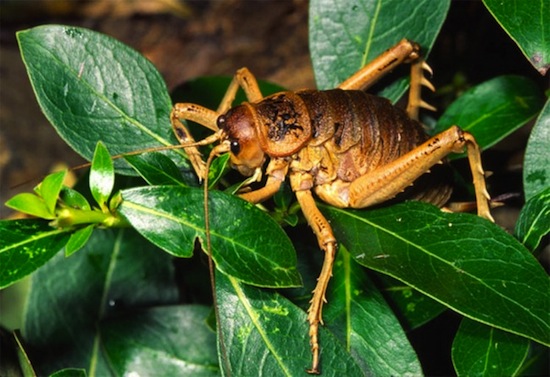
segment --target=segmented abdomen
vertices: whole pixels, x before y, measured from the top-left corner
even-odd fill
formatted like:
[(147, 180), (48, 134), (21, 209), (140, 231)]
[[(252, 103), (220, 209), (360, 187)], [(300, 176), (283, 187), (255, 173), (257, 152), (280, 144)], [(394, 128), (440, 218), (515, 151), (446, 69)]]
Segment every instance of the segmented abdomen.
[[(307, 148), (323, 148), (329, 151), (333, 171), (339, 180), (350, 182), (374, 169), (394, 160), (413, 149), (429, 138), (420, 123), (409, 118), (405, 111), (394, 106), (386, 99), (363, 92), (336, 89), (325, 91), (303, 91), (297, 93), (308, 110), (312, 125), (312, 137)], [(400, 196), (404, 198), (412, 198), (431, 202), (437, 205), (443, 205), (450, 197), (452, 176), (448, 167), (439, 165), (433, 168), (433, 174), (425, 174)], [(322, 168), (328, 167), (329, 163), (325, 161), (320, 163), (315, 174), (323, 176)]]
[(410, 119), (404, 111), (395, 107), (386, 99), (371, 95), (362, 91), (352, 91), (336, 89), (325, 91), (305, 91), (297, 93), (304, 103), (309, 112), (313, 131), (309, 145), (314, 146), (324, 145), (332, 150), (340, 162), (339, 171), (339, 178), (346, 181), (350, 181), (361, 175), (398, 157), (409, 151), (426, 140), (427, 136), (419, 123)]

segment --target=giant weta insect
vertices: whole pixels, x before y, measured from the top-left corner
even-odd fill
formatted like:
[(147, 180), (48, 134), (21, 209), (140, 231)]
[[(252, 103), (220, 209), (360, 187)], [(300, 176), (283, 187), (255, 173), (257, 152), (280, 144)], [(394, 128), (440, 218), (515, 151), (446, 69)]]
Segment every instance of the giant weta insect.
[[(240, 197), (252, 203), (262, 202), (275, 194), (287, 176), (305, 217), (316, 236), (320, 247), (325, 252), (323, 265), (308, 310), (309, 333), (312, 356), (312, 365), (308, 372), (318, 374), (320, 370), (318, 328), (322, 320), (322, 310), (337, 248), (336, 241), (329, 223), (316, 206), (312, 191), (323, 201), (333, 206), (344, 208), (366, 208), (394, 198), (419, 178), (432, 177), (424, 174), (451, 153), (467, 151), (474, 184), (478, 215), (492, 220), (478, 146), (473, 136), (456, 126), (430, 138), (417, 120), (420, 107), (431, 108), (419, 98), (422, 85), (434, 89), (422, 73), (430, 67), (420, 57), (418, 44), (407, 40), (402, 40), (332, 90), (323, 91), (309, 90), (277, 93), (264, 98), (253, 75), (245, 67), (236, 73), (217, 111), (210, 110), (195, 104), (179, 103), (174, 106), (171, 117), (174, 132), (186, 151), (199, 178), (206, 180), (208, 167), (214, 156), (229, 152), (231, 165), (252, 181), (261, 179), (264, 162), (269, 161), (265, 170), (267, 178), (264, 186), (253, 191), (241, 193)], [(393, 106), (385, 99), (368, 94), (363, 91), (385, 74), (402, 63), (411, 63), (411, 84), (406, 112)], [(410, 196), (443, 207), (449, 199), (451, 188), (446, 183), (429, 182), (426, 187), (415, 184)], [(196, 143), (181, 120), (192, 120), (216, 132), (212, 135)], [(203, 161), (196, 146), (220, 141), (212, 151), (207, 164)], [(231, 107), (239, 87), (243, 89), (249, 101), (235, 107)]]

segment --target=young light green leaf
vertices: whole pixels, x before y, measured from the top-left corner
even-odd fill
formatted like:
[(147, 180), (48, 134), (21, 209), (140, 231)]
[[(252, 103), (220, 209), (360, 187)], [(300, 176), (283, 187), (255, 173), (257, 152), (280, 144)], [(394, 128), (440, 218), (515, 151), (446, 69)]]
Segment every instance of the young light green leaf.
[(327, 295), (327, 300), (330, 304), (325, 306), (323, 312), (325, 324), (336, 335), (341, 334), (340, 339), (366, 374), (376, 376), (403, 376), (408, 375), (415, 376), (422, 375), (422, 369), (419, 361), (399, 321), (376, 287), (365, 273), (364, 269), (353, 260), (345, 247), (340, 246), (333, 270), (333, 274)]
[(205, 323), (210, 311), (207, 307), (195, 305), (174, 306), (160, 307), (135, 312), (128, 316), (121, 316), (107, 321), (100, 326), (101, 338), (104, 344), (104, 348), (115, 375), (128, 375), (130, 370), (137, 375), (144, 376), (162, 375), (167, 376), (219, 376), (218, 357), (216, 347), (216, 335)]
[(550, 186), (550, 153), (548, 152), (550, 149), (550, 98), (546, 103), (537, 120), (531, 132), (527, 145), (524, 159), (523, 182), (524, 187), (525, 199), (528, 200), (541, 191)]
[(67, 172), (68, 171), (64, 170), (49, 175), (45, 177), (43, 181), (35, 188), (35, 192), (44, 199), (48, 212), (53, 214), (55, 211), (57, 201), (61, 190), (63, 186), (63, 182)]
[(517, 44), (530, 63), (544, 76), (550, 67), (550, 44), (548, 40), (550, 20), (550, 12), (547, 0), (532, 0), (528, 1), (518, 0), (498, 1), (500, 0), (483, 0), (486, 7), (501, 26)]
[(130, 155), (124, 157), (129, 164), (151, 185), (178, 185), (187, 186), (184, 181), (181, 172), (172, 160), (163, 154), (156, 152), (139, 155)]
[(538, 247), (542, 238), (550, 232), (550, 187), (531, 198), (530, 198), (522, 209), (519, 217), (516, 223), (515, 230), (516, 237), (530, 250), (534, 252)]
[(25, 343), (34, 350), (33, 363), (39, 375), (47, 375), (62, 368), (73, 367), (86, 369), (88, 374), (96, 376), (110, 376), (111, 372), (102, 349), (100, 332), (101, 321), (122, 312), (133, 312), (132, 308), (149, 306), (175, 304), (178, 295), (174, 282), (173, 259), (145, 241), (134, 230), (123, 230), (94, 232), (82, 251), (66, 258), (62, 250), (44, 266), (33, 274), (25, 314), (22, 332)]
[(107, 202), (112, 192), (114, 185), (114, 171), (113, 162), (108, 151), (102, 142), (98, 142), (94, 154), (91, 166), (89, 179), (90, 189), (92, 195), (102, 210), (107, 209)]
[(515, 376), (518, 372), (523, 364), (528, 354), (529, 348), (529, 340), (507, 332), (467, 319), (463, 319), (452, 346), (452, 358), (454, 366), (458, 376), (492, 376), (496, 377), (505, 376)]
[(496, 225), (474, 215), (444, 213), (434, 206), (418, 202), (409, 202), (377, 210), (344, 210), (326, 206), (321, 207), (331, 221), (337, 239), (348, 248), (356, 261), (367, 267), (392, 276), (467, 317), (534, 340), (546, 345), (550, 344), (550, 312), (545, 308), (550, 299), (550, 280), (541, 265), (519, 242)]
[(92, 224), (78, 230), (71, 235), (65, 247), (65, 256), (68, 257), (83, 247), (89, 239), (93, 232), (95, 225)]
[[(296, 268), (296, 255), (292, 244), (286, 235), (270, 216), (248, 203), (231, 195), (213, 190), (209, 195), (210, 224), (212, 247), (212, 255), (218, 269), (247, 283), (267, 287), (288, 287), (300, 285), (301, 281)], [(202, 189), (171, 186), (155, 186), (121, 190), (123, 201), (120, 207), (121, 214), (127, 218), (134, 228), (150, 241), (167, 252), (180, 257), (191, 257), (197, 237), (205, 246), (204, 197)]]
[(25, 277), (43, 265), (59, 251), (67, 242), (70, 236), (67, 230), (55, 229), (49, 226), (47, 221), (41, 220), (5, 220), (0, 222), (0, 288), (6, 287)]
[[(215, 275), (219, 317), (221, 322), (220, 351), (220, 366), (224, 369), (225, 375), (240, 376), (303, 376), (306, 369), (311, 367), (311, 355), (308, 336), (309, 326), (306, 320), (306, 313), (274, 291), (265, 290), (242, 284), (233, 278), (219, 272)], [(328, 331), (328, 330), (320, 326), (322, 371), (322, 376), (360, 376), (365, 375), (341, 343)], [(251, 362), (251, 360), (261, 360), (261, 362)]]
[(48, 206), (43, 198), (31, 193), (20, 193), (9, 199), (5, 204), (6, 206), (15, 210), (29, 215), (38, 217), (44, 219), (51, 220), (55, 218), (55, 214), (49, 211)]
[[(347, 0), (335, 2), (328, 0), (312, 0), (310, 4), (309, 28), (310, 34), (309, 46), (318, 89), (329, 89), (335, 87), (367, 63), (404, 38), (412, 40), (421, 45), (426, 56), (434, 42), (449, 9), (450, 1), (446, 0), (439, 1), (423, 0), (408, 2), (397, 0), (380, 1), (376, 0), (363, 0), (357, 1)], [(395, 101), (403, 94), (407, 85), (407, 80), (401, 80), (380, 94)]]
[(518, 76), (499, 76), (470, 89), (449, 106), (439, 120), (433, 133), (441, 132), (453, 125), (457, 125), (475, 136), (477, 142), (483, 150), (488, 148), (504, 138), (515, 130), (522, 126), (537, 114), (543, 106), (543, 95), (537, 85), (529, 79)]
[[(82, 28), (58, 25), (47, 25), (18, 32), (17, 37), (25, 65), (38, 101), (45, 115), (56, 130), (71, 147), (85, 158), (91, 160), (97, 141), (101, 140), (113, 155), (154, 147), (178, 143), (170, 127), (169, 115), (172, 107), (165, 83), (157, 70), (147, 59), (136, 51), (106, 35)], [(117, 171), (136, 175), (122, 159), (116, 161)], [(167, 153), (182, 163), (183, 151), (172, 151)]]

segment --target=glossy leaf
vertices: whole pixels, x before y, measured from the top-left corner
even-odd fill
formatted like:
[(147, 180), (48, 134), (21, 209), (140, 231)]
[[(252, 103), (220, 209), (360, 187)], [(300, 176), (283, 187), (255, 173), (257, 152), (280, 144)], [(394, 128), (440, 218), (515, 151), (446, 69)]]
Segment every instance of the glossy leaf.
[(6, 287), (25, 277), (43, 265), (57, 253), (67, 242), (70, 236), (67, 230), (56, 229), (49, 226), (47, 221), (41, 220), (5, 220), (0, 222), (0, 288)]
[[(318, 89), (333, 88), (350, 76), (371, 60), (404, 38), (415, 41), (421, 45), (426, 57), (446, 17), (450, 2), (446, 0), (438, 1), (424, 0), (409, 2), (398, 0), (381, 1), (377, 0), (344, 1), (314, 0), (310, 2), (309, 30), (310, 34), (309, 46)], [(407, 81), (401, 80), (390, 88), (384, 90), (381, 94), (395, 102), (406, 89)]]
[(209, 188), (215, 188), (217, 183), (230, 168), (230, 157), (229, 153), (225, 153), (212, 161), (212, 163), (208, 172), (208, 182)]
[(531, 132), (526, 149), (524, 160), (523, 180), (525, 199), (528, 200), (536, 194), (550, 186), (550, 153), (548, 152), (550, 149), (550, 100), (547, 101), (536, 122)]
[(23, 337), (33, 356), (33, 363), (39, 375), (44, 375), (63, 368), (73, 367), (86, 369), (89, 375), (106, 376), (111, 374), (101, 350), (102, 345), (97, 326), (105, 318), (135, 306), (144, 307), (155, 305), (174, 303), (177, 298), (177, 292), (173, 283), (173, 267), (171, 258), (146, 242), (135, 232), (127, 229), (115, 231), (107, 230), (95, 232), (82, 250), (66, 259), (62, 250), (44, 266), (33, 274), (24, 318)]
[(458, 376), (515, 376), (518, 372), (523, 364), (528, 354), (529, 348), (529, 340), (507, 332), (502, 331), (486, 325), (466, 319), (464, 319), (461, 324), (453, 343), (452, 348), (452, 358), (454, 366)]
[(327, 295), (328, 304), (323, 311), (325, 323), (335, 334), (340, 335), (339, 339), (351, 353), (355, 360), (368, 375), (379, 376), (402, 376), (406, 375), (417, 376), (422, 374), (422, 369), (419, 361), (401, 325), (390, 307), (367, 276), (363, 268), (354, 261), (347, 250), (340, 246), (333, 270), (333, 274)]
[(521, 211), (515, 227), (515, 235), (529, 250), (534, 251), (538, 248), (542, 238), (546, 235), (550, 233), (550, 187), (529, 199)]
[[(44, 113), (59, 134), (71, 147), (85, 158), (91, 160), (97, 141), (102, 141), (112, 155), (152, 147), (175, 144), (176, 140), (172, 133), (169, 118), (172, 105), (163, 79), (153, 65), (138, 52), (107, 36), (87, 29), (69, 26), (49, 25), (20, 31), (17, 35), (23, 59), (37, 99)], [(120, 158), (116, 162), (117, 170), (130, 174), (135, 174)], [(184, 155), (182, 151), (167, 152), (172, 156)]]
[(98, 141), (94, 154), (90, 171), (89, 181), (90, 183), (90, 190), (95, 200), (102, 209), (106, 208), (106, 204), (110, 196), (114, 186), (114, 171), (113, 162), (108, 151), (102, 143)]
[(349, 211), (323, 206), (323, 210), (331, 220), (337, 239), (348, 248), (356, 261), (365, 266), (396, 278), (467, 317), (534, 340), (546, 345), (550, 344), (550, 312), (545, 308), (550, 299), (550, 280), (538, 261), (517, 241), (497, 226), (479, 217), (467, 214), (450, 214), (441, 212), (438, 208), (424, 203), (409, 202), (378, 210)]
[(91, 207), (86, 198), (79, 192), (73, 189), (64, 186), (60, 194), (60, 198), (63, 203), (67, 206), (74, 208), (85, 210), (91, 210)]
[(140, 311), (109, 320), (101, 325), (101, 337), (109, 363), (116, 375), (127, 375), (131, 373), (142, 376), (162, 375), (167, 376), (219, 376), (218, 358), (216, 347), (216, 335), (205, 323), (211, 309), (202, 306), (187, 305), (160, 307)]
[(43, 198), (31, 193), (20, 193), (9, 199), (5, 204), (6, 206), (22, 213), (41, 218), (51, 220), (55, 218), (55, 214), (49, 210), (48, 206)]
[(61, 190), (63, 185), (63, 181), (66, 175), (66, 171), (61, 171), (54, 173), (50, 174), (44, 178), (44, 179), (35, 190), (39, 196), (43, 198), (45, 202), (48, 212), (53, 214), (54, 213), (59, 194)]
[(406, 330), (413, 330), (423, 325), (432, 320), (444, 312), (447, 308), (436, 301), (405, 284), (387, 275), (378, 274), (377, 279), (382, 282), (382, 287), (381, 291), (392, 306), (396, 310), (401, 321)]
[[(216, 273), (216, 282), (219, 313), (222, 331), (220, 349), (221, 356), (220, 366), (224, 369), (225, 375), (244, 376), (303, 376), (306, 369), (311, 367), (311, 355), (308, 336), (309, 326), (306, 320), (306, 313), (272, 290), (265, 290), (239, 283), (235, 278), (229, 277), (221, 273)], [(320, 327), (322, 371), (322, 376), (360, 376), (364, 374), (344, 348), (325, 328)]]
[(179, 185), (186, 186), (183, 179), (180, 171), (171, 159), (161, 153), (153, 152), (136, 156), (130, 155), (124, 157), (140, 175), (142, 177), (151, 185)]
[(517, 44), (530, 63), (539, 71), (541, 75), (545, 75), (550, 67), (550, 44), (548, 40), (550, 20), (550, 12), (547, 0), (532, 0), (528, 1), (520, 0), (509, 0), (505, 1), (493, 0), (483, 0), (486, 7), (501, 26)]
[[(300, 285), (300, 278), (296, 268), (296, 257), (294, 249), (289, 239), (279, 226), (265, 213), (243, 200), (220, 192), (214, 191), (209, 193), (210, 228), (212, 245), (212, 255), (218, 269), (247, 283), (267, 287), (286, 287)], [(136, 229), (147, 239), (171, 254), (182, 257), (190, 257), (193, 251), (195, 239), (199, 238), (205, 248), (204, 195), (201, 189), (170, 186), (156, 186), (123, 190), (120, 211)]]
[(70, 237), (65, 247), (65, 256), (67, 257), (71, 255), (83, 247), (90, 238), (95, 227), (95, 225), (89, 225), (85, 227), (74, 232)]
[(478, 144), (484, 149), (493, 145), (526, 123), (539, 112), (543, 104), (543, 96), (538, 87), (529, 79), (518, 76), (501, 76), (485, 82), (467, 91), (448, 107), (437, 123), (434, 133), (440, 132), (455, 124), (474, 135)]

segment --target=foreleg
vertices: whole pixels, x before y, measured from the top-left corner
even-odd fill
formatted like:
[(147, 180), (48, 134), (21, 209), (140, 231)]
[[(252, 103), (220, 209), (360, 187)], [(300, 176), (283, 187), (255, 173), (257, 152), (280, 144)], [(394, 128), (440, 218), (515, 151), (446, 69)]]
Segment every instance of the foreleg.
[[(205, 179), (205, 164), (200, 153), (195, 145), (195, 141), (188, 129), (181, 121), (182, 119), (192, 121), (202, 125), (214, 131), (218, 131), (217, 120), (219, 116), (227, 111), (231, 106), (239, 87), (242, 87), (249, 101), (253, 102), (261, 100), (263, 97), (260, 91), (257, 81), (247, 68), (242, 68), (237, 71), (224, 96), (216, 112), (196, 104), (188, 103), (178, 103), (174, 105), (170, 117), (173, 130), (178, 140), (184, 147), (194, 169), (200, 180)], [(209, 142), (215, 141), (216, 137), (210, 141)]]

